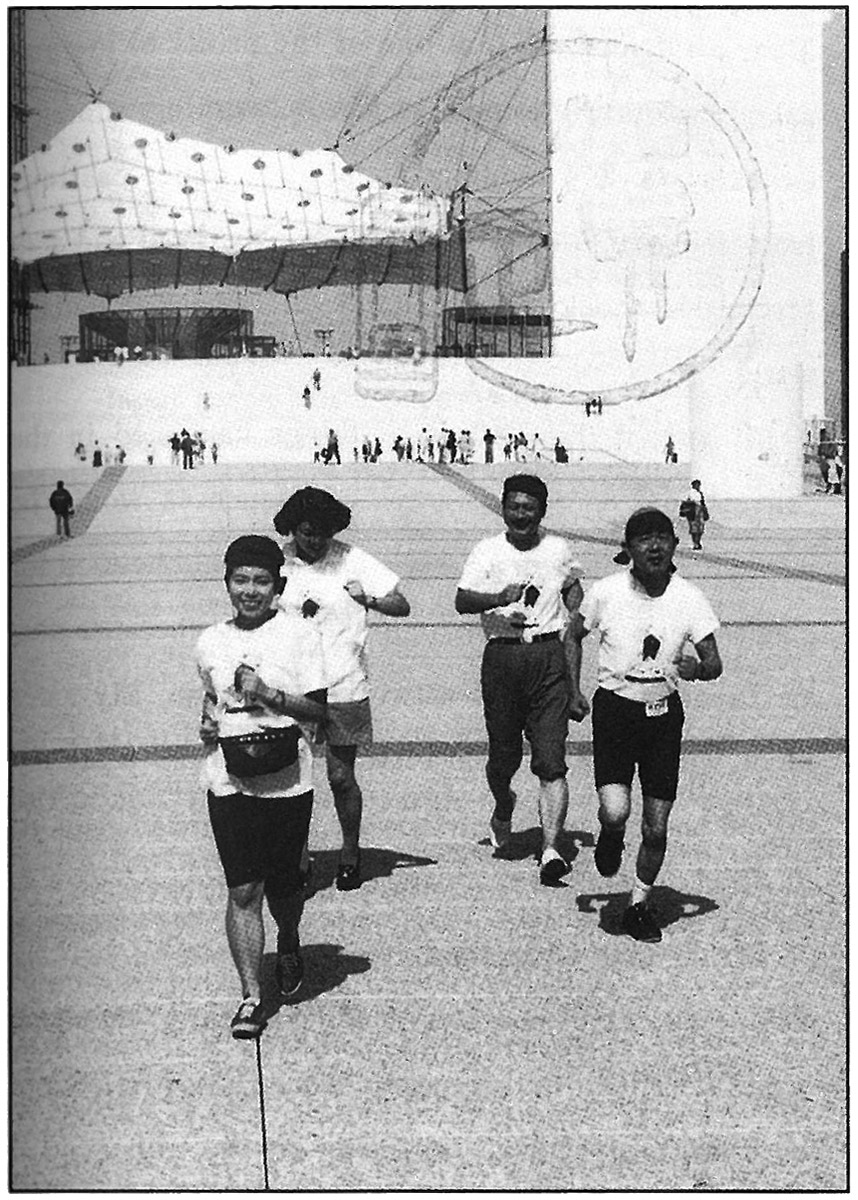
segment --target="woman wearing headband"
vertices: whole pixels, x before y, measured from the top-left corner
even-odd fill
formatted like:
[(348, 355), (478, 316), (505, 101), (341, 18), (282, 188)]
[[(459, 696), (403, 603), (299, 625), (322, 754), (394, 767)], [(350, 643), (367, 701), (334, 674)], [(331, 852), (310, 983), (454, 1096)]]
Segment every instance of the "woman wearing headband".
[(229, 947), (242, 984), (243, 998), (230, 1026), (234, 1038), (257, 1038), (267, 1023), (259, 989), (264, 939), (262, 900), (264, 895), (277, 928), (276, 980), (284, 997), (296, 994), (304, 977), (298, 930), (304, 904), (299, 862), (309, 829), (313, 797), (311, 752), (307, 739), (326, 712), (324, 663), (316, 629), (275, 605), (284, 555), (272, 538), (250, 535), (234, 540), (225, 553), (225, 582), (235, 616), (205, 630), (197, 643), (197, 664), (204, 691), (200, 737), (208, 751), (203, 770), (212, 829), (228, 887), (226, 926)]
[(275, 530), (288, 539), (284, 545), (286, 582), (279, 602), (281, 607), (293, 610), (319, 629), (328, 675), (328, 702), (324, 736), (328, 777), (342, 831), (342, 846), (336, 880), (339, 891), (353, 890), (361, 886), (360, 839), (363, 799), (355, 773), (356, 753), (372, 744), (372, 725), (365, 651), (368, 633), (367, 615), (370, 610), (391, 617), (407, 617), (411, 606), (401, 590), (399, 577), (389, 568), (364, 551), (334, 537), (350, 525), (351, 511), (326, 490), (306, 486), (291, 495), (274, 518)]

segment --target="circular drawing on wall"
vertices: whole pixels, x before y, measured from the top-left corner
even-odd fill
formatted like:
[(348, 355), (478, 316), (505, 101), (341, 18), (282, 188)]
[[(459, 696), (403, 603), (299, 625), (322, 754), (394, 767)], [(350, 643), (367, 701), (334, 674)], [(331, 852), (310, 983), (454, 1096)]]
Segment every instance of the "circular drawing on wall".
[[(638, 400), (664, 392), (705, 368), (724, 350), (747, 319), (762, 286), (769, 235), (769, 198), (761, 170), (746, 136), (721, 103), (680, 66), (651, 51), (613, 39), (577, 38), (529, 48), (531, 54), (549, 53), (549, 74), (565, 81), (552, 87), (552, 255), (563, 271), (554, 273), (555, 355), (562, 362), (563, 386), (531, 381), (523, 362), (510, 371), (479, 359), (468, 359), (471, 370), (496, 384), (537, 402), (584, 403), (598, 395), (606, 405)], [(486, 73), (472, 70), (448, 88), (444, 96), (467, 98)], [(511, 48), (510, 63), (519, 64), (526, 47)]]

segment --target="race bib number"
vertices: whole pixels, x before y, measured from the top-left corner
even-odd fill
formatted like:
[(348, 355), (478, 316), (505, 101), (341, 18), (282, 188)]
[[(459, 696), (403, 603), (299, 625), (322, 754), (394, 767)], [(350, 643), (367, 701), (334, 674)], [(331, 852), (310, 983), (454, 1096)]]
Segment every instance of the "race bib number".
[(659, 700), (646, 703), (645, 708), (645, 713), (647, 717), (659, 717), (667, 714), (668, 710), (668, 700), (666, 697)]

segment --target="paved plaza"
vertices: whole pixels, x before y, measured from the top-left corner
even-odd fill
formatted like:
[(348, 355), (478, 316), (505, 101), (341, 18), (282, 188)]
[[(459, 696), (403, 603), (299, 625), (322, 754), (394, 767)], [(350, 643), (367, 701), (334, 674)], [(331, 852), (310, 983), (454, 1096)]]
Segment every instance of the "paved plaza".
[[(12, 474), (11, 1127), (13, 1188), (39, 1190), (325, 1190), (841, 1190), (846, 1186), (844, 711), (845, 602), (843, 500), (714, 501), (702, 555), (692, 558), (684, 529), (677, 565), (706, 592), (721, 620), (722, 680), (686, 686), (686, 750), (665, 868), (653, 895), (665, 933), (661, 945), (638, 945), (618, 930), (633, 875), (633, 851), (615, 879), (603, 880), (592, 865), (596, 812), (587, 723), (570, 728), (566, 851), (574, 861), (567, 888), (538, 887), (536, 780), (522, 767), (510, 862), (491, 857), (479, 675), (482, 636), (477, 619), (454, 613), (455, 584), (472, 543), (501, 529), (498, 501), (504, 465), (439, 468), (408, 463), (320, 469), (297, 464), (61, 471), (78, 505), (74, 540), (57, 540), (47, 502), (57, 471)], [(365, 794), (364, 887), (348, 894), (333, 888), (339, 828), (321, 768), (311, 837), (316, 883), (301, 926), (309, 981), (297, 1000), (278, 1008), (259, 1044), (231, 1040), (228, 1025), (241, 994), (222, 928), (226, 890), (208, 824), (196, 732), (201, 696), (193, 659), (198, 631), (230, 613), (221, 573), (224, 547), (243, 532), (272, 533), (271, 518), (290, 491), (311, 481), (330, 488), (354, 510), (350, 539), (399, 571), (413, 611), (403, 622), (374, 617), (370, 651), (376, 745), (358, 767)], [(684, 470), (657, 466), (579, 467), (537, 463), (550, 488), (546, 525), (573, 540), (588, 581), (610, 572), (625, 517), (642, 502), (675, 511), (688, 483)], [(595, 682), (596, 639), (586, 640), (583, 678), (589, 695)]]

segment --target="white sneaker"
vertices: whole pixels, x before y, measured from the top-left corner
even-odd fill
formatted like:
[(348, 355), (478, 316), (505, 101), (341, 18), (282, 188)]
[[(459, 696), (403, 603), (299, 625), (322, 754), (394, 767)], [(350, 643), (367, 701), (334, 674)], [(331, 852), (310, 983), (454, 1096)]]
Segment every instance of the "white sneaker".
[(540, 862), (539, 875), (540, 882), (543, 886), (554, 887), (561, 887), (565, 886), (561, 881), (563, 876), (568, 873), (570, 866), (555, 849), (551, 848), (543, 852)]

